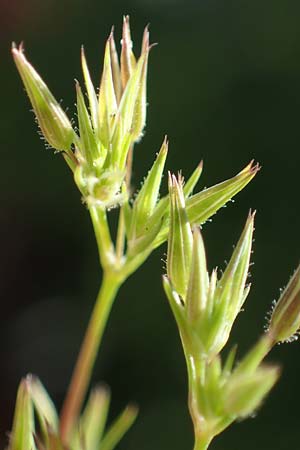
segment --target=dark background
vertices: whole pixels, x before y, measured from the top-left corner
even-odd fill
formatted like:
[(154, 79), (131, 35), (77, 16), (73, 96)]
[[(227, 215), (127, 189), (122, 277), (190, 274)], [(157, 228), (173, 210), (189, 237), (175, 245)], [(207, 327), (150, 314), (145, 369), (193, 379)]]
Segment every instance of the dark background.
[[(258, 209), (252, 271), (253, 286), (244, 313), (239, 316), (231, 341), (239, 341), (239, 356), (255, 341), (263, 329), (265, 314), (299, 261), (300, 251), (299, 177), (300, 149), (300, 4), (298, 0), (124, 0), (60, 0), (37, 0), (17, 1), (1, 0), (0, 32), (1, 36), (1, 134), (1, 139), (0, 280), (1, 313), (0, 322), (0, 417), (2, 448), (6, 441), (6, 432), (10, 429), (17, 386), (20, 378), (29, 371), (38, 375), (60, 407), (76, 355), (101, 278), (92, 228), (69, 171), (60, 156), (45, 148), (38, 135), (28, 101), (10, 56), (11, 41), (24, 41), (28, 57), (70, 114), (74, 116), (74, 78), (81, 80), (79, 49), (84, 44), (95, 83), (99, 81), (105, 40), (112, 24), (116, 24), (116, 39), (119, 43), (122, 14), (130, 13), (135, 49), (139, 49), (143, 27), (150, 21), (152, 41), (160, 44), (151, 52), (148, 85), (149, 103), (146, 135), (136, 149), (133, 182), (137, 187), (151, 164), (165, 133), (169, 135), (171, 148), (166, 168), (189, 174), (202, 157), (205, 163), (201, 186), (207, 186), (232, 176), (254, 158), (262, 164), (262, 170), (251, 184), (236, 197), (236, 202), (221, 210), (203, 230), (210, 267), (225, 267), (250, 208)], [(93, 376), (93, 383), (103, 380), (112, 387), (112, 419), (130, 399), (140, 404), (140, 417), (120, 445), (119, 449), (192, 449), (192, 431), (186, 405), (186, 378), (184, 362), (175, 324), (161, 287), (162, 262), (166, 249), (161, 247), (123, 287), (115, 304)], [(212, 450), (262, 449), (283, 450), (299, 447), (300, 355), (299, 343), (276, 347), (270, 359), (283, 364), (284, 370), (280, 381), (256, 418), (234, 425), (211, 445)]]

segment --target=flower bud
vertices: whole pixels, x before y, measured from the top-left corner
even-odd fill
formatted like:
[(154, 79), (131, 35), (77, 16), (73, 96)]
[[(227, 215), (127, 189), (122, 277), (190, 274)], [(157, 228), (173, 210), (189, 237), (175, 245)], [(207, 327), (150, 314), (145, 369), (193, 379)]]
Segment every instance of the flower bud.
[(229, 337), (230, 332), (234, 322), (244, 303), (249, 292), (249, 288), (246, 284), (248, 274), (251, 251), (254, 226), (254, 214), (249, 214), (246, 224), (225, 271), (216, 286), (212, 286), (213, 296), (209, 293), (210, 301), (209, 299), (207, 309), (210, 325), (207, 329), (207, 334), (206, 343), (207, 349), (212, 355), (220, 352), (225, 345)]
[(124, 91), (126, 85), (131, 76), (134, 69), (135, 69), (136, 63), (135, 57), (132, 51), (133, 44), (131, 38), (130, 26), (129, 19), (129, 15), (123, 17), (122, 45), (121, 56), (121, 73), (122, 87)]
[(160, 217), (156, 210), (161, 182), (166, 159), (168, 151), (168, 143), (167, 138), (165, 138), (156, 159), (145, 180), (135, 200), (133, 205), (130, 223), (128, 229), (128, 242), (129, 254), (142, 251), (147, 246), (152, 244), (161, 226), (163, 212)]
[(280, 372), (279, 368), (275, 366), (268, 366), (262, 365), (254, 372), (249, 374), (246, 372), (238, 375), (232, 374), (224, 388), (224, 408), (227, 413), (242, 418), (246, 417), (254, 413), (261, 404), (266, 395), (267, 395), (279, 378)]
[(42, 132), (45, 138), (50, 145), (56, 149), (62, 151), (70, 152), (75, 133), (69, 120), (63, 110), (50, 91), (47, 86), (29, 62), (25, 58), (22, 45), (18, 48), (13, 44), (12, 52), (16, 65), (32, 105)]
[(288, 284), (282, 293), (277, 303), (273, 309), (269, 325), (269, 333), (276, 342), (289, 341), (297, 338), (296, 334), (300, 327), (300, 265), (291, 278)]
[(170, 207), (170, 227), (168, 244), (167, 263), (167, 274), (176, 292), (185, 300), (188, 284), (192, 256), (193, 238), (191, 227), (188, 220), (185, 208), (185, 203), (181, 179), (177, 180), (175, 176), (169, 173), (169, 185)]
[(117, 111), (117, 101), (114, 86), (112, 69), (111, 60), (111, 53), (110, 49), (111, 45), (111, 41), (113, 37), (111, 33), (106, 44), (104, 60), (104, 65), (102, 75), (98, 103), (99, 101), (99, 108), (98, 112), (99, 116), (99, 136), (102, 143), (106, 149), (109, 149), (110, 144), (112, 136), (114, 122)]
[(207, 270), (205, 250), (203, 240), (199, 228), (195, 227), (193, 231), (193, 248), (191, 265), (190, 274), (186, 299), (186, 303), (188, 320), (194, 323), (205, 309), (207, 302), (207, 294), (209, 283), (209, 279)]
[(34, 442), (34, 434), (35, 430), (34, 421), (34, 414), (32, 401), (30, 396), (28, 380), (29, 379), (25, 378), (21, 382), (19, 386), (17, 396), (14, 416), (13, 423), (13, 427), (10, 439), (9, 450), (15, 450), (36, 449)]

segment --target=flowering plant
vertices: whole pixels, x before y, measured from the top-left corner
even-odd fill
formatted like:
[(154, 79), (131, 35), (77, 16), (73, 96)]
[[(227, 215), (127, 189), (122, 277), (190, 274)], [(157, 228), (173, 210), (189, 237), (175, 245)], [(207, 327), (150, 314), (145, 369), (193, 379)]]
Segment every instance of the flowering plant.
[[(275, 343), (292, 339), (300, 327), (300, 268), (296, 271), (272, 312), (267, 332), (239, 363), (235, 365), (235, 349), (230, 351), (224, 364), (221, 359), (221, 352), (228, 340), (233, 324), (247, 297), (250, 287), (247, 283), (254, 223), (254, 213), (249, 214), (245, 227), (224, 273), (219, 277), (216, 269), (208, 274), (201, 226), (254, 178), (260, 167), (252, 161), (235, 176), (214, 186), (193, 193), (202, 172), (202, 161), (184, 183), (182, 175), (176, 176), (169, 173), (169, 194), (160, 198), (160, 188), (168, 151), (168, 141), (166, 136), (138, 194), (131, 191), (131, 172), (135, 143), (142, 138), (146, 120), (146, 90), (148, 59), (151, 48), (148, 27), (144, 30), (140, 55), (137, 59), (133, 52), (128, 15), (124, 18), (120, 59), (117, 52), (112, 29), (106, 43), (99, 95), (92, 83), (84, 51), (80, 52), (87, 103), (80, 84), (76, 80), (77, 111), (78, 123), (75, 127), (40, 76), (26, 58), (23, 46), (12, 45), (12, 53), (42, 133), (48, 144), (61, 154), (68, 165), (92, 220), (103, 274), (101, 285), (79, 354), (60, 415), (40, 381), (30, 374), (22, 381), (18, 391), (13, 426), (8, 450), (112, 450), (136, 418), (137, 408), (130, 404), (107, 430), (105, 426), (109, 404), (109, 392), (101, 387), (92, 390), (84, 407), (94, 364), (113, 302), (121, 285), (136, 271), (157, 247), (168, 240), (167, 273), (163, 278), (163, 285), (178, 327), (187, 364), (188, 378), (188, 403), (194, 427), (195, 450), (207, 449), (213, 438), (237, 419), (250, 415), (255, 411), (279, 377), (279, 367), (264, 364), (263, 360)], [(120, 209), (116, 238), (113, 239), (108, 217), (112, 208)]]

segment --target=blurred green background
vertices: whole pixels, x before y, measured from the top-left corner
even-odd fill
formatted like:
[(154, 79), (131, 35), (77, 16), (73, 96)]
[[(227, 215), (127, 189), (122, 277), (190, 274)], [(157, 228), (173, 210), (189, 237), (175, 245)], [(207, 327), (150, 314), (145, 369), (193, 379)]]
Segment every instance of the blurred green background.
[[(232, 176), (254, 158), (262, 164), (262, 170), (251, 184), (236, 197), (236, 202), (221, 210), (203, 229), (210, 269), (216, 265), (224, 269), (250, 208), (258, 210), (256, 225), (252, 273), (253, 286), (244, 311), (239, 317), (231, 341), (239, 341), (239, 356), (254, 342), (263, 329), (265, 314), (299, 261), (300, 251), (299, 174), (300, 152), (300, 4), (298, 0), (111, 0), (106, 2), (99, 0), (1, 0), (0, 30), (1, 72), (1, 173), (2, 197), (0, 215), (0, 241), (1, 251), (0, 274), (1, 319), (0, 330), (0, 409), (1, 447), (7, 440), (6, 433), (10, 428), (17, 385), (21, 377), (30, 371), (37, 374), (60, 406), (100, 281), (100, 275), (95, 244), (87, 211), (82, 205), (68, 168), (59, 155), (54, 156), (41, 142), (30, 106), (10, 56), (11, 41), (24, 41), (27, 55), (71, 116), (74, 117), (74, 78), (81, 80), (79, 51), (82, 43), (96, 84), (100, 78), (104, 44), (112, 24), (116, 25), (116, 40), (119, 41), (123, 14), (130, 14), (135, 49), (139, 49), (143, 27), (150, 21), (152, 41), (160, 44), (151, 52), (148, 83), (149, 103), (146, 135), (136, 148), (133, 181), (137, 189), (167, 132), (170, 140), (170, 153), (166, 168), (188, 175), (200, 160), (204, 158), (204, 172), (200, 186), (207, 186)], [(93, 377), (93, 384), (104, 380), (112, 389), (111, 419), (131, 399), (140, 405), (140, 417), (120, 446), (122, 450), (187, 449), (192, 448), (192, 431), (186, 405), (186, 378), (184, 362), (175, 324), (162, 290), (161, 283), (166, 247), (157, 250), (140, 270), (130, 278), (120, 293), (113, 310)], [(212, 450), (262, 449), (283, 450), (299, 447), (300, 355), (299, 343), (277, 347), (270, 358), (284, 365), (283, 374), (273, 393), (255, 418), (235, 425), (211, 445)]]

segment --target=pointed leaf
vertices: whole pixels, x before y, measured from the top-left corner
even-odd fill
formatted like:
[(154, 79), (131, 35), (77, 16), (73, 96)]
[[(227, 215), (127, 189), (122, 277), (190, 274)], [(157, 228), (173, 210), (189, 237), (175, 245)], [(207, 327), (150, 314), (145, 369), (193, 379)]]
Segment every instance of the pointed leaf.
[(183, 188), (183, 190), (185, 198), (189, 197), (192, 193), (194, 188), (198, 182), (203, 170), (203, 161), (201, 161), (191, 175), (185, 184)]
[(256, 174), (259, 169), (259, 165), (253, 165), (253, 161), (237, 175), (230, 179), (198, 193), (187, 199), (186, 206), (188, 216), (191, 224), (202, 224), (213, 215), (235, 195), (245, 187), (252, 179)]

